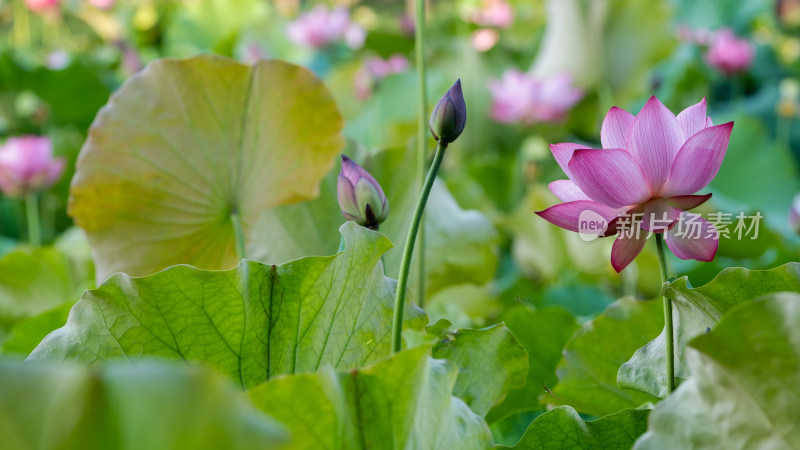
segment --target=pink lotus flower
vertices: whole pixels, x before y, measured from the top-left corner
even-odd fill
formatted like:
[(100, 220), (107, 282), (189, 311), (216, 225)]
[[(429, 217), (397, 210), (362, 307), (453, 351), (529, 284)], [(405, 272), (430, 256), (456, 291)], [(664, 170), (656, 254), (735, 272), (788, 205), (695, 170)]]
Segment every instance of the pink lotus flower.
[(473, 12), (470, 16), (470, 21), (478, 26), (505, 28), (509, 27), (513, 21), (513, 10), (511, 5), (505, 0), (484, 0), (481, 8)]
[[(551, 150), (556, 160), (570, 179), (552, 182), (549, 186), (554, 195), (564, 202), (536, 213), (561, 228), (579, 232), (582, 212), (591, 211), (594, 217), (600, 216), (608, 226), (600, 235), (607, 236), (617, 234), (624, 216), (629, 218), (631, 214), (643, 214), (636, 233), (621, 233), (614, 242), (611, 255), (612, 266), (618, 272), (625, 268), (643, 249), (648, 232), (639, 233), (638, 229), (664, 234), (667, 245), (678, 258), (711, 262), (718, 248), (718, 236), (712, 224), (696, 215), (684, 212), (703, 204), (712, 195), (690, 195), (707, 186), (719, 170), (727, 148), (733, 123), (714, 126), (707, 116), (705, 99), (683, 111), (676, 117), (653, 95), (636, 117), (617, 107), (611, 108), (604, 120), (601, 130), (602, 149), (589, 149), (579, 144), (565, 143), (551, 145)], [(699, 233), (682, 233), (676, 223), (687, 220), (694, 221)]]
[(350, 48), (358, 48), (363, 45), (366, 33), (362, 27), (351, 22), (348, 10), (344, 8), (328, 9), (322, 5), (318, 5), (310, 11), (302, 15), (294, 21), (288, 24), (287, 31), (288, 38), (296, 44), (317, 49), (325, 47), (337, 41), (344, 41)]
[(753, 61), (755, 48), (747, 39), (738, 39), (730, 29), (723, 28), (717, 31), (713, 36), (711, 40), (711, 44), (705, 56), (707, 63), (718, 70), (728, 75), (744, 72), (750, 67)]
[(8, 197), (20, 197), (46, 189), (53, 185), (61, 176), (65, 166), (64, 158), (53, 158), (51, 139), (46, 137), (30, 136), (10, 137), (0, 149), (0, 188)]
[(46, 13), (50, 11), (54, 11), (58, 9), (61, 0), (25, 0), (25, 4), (27, 8), (31, 11), (35, 13), (40, 14)]
[(571, 74), (562, 73), (549, 78), (537, 78), (518, 70), (513, 69), (505, 72), (500, 80), (490, 80), (488, 86), (493, 98), (490, 116), (497, 122), (530, 124), (542, 122), (558, 122), (564, 120), (568, 112), (583, 96), (582, 90), (573, 86)]

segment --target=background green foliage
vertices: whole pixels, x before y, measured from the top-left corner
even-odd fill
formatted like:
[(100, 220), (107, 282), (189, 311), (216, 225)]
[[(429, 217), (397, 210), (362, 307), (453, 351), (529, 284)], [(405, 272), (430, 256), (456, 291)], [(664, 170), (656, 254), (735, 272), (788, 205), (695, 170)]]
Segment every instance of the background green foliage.
[[(418, 298), (418, 273), (413, 269), (402, 353), (389, 356), (391, 308), (401, 251), (417, 195), (415, 141), (417, 80), (412, 68), (372, 82), (365, 98), (355, 84), (369, 59), (400, 54), (413, 61), (414, 38), (401, 23), (412, 2), (372, 0), (286, 0), (118, 1), (106, 11), (81, 0), (63, 0), (56, 14), (32, 14), (21, 0), (0, 1), (0, 138), (28, 134), (47, 135), (68, 164), (64, 177), (40, 198), (45, 247), (28, 246), (23, 205), (16, 199), (0, 197), (0, 434), (9, 448), (491, 448), (712, 448), (797, 446), (798, 301), (798, 238), (788, 218), (792, 200), (800, 189), (798, 117), (800, 81), (800, 12), (772, 0), (725, 1), (509, 0), (515, 17), (491, 49), (481, 52), (470, 43), (479, 26), (468, 19), (481, 0), (428, 1), (428, 106), (460, 77), (470, 116), (464, 134), (450, 147), (426, 211), (425, 299)], [(679, 390), (666, 398), (658, 260), (651, 245), (620, 276), (609, 265), (610, 238), (588, 243), (532, 214), (557, 202), (545, 185), (565, 176), (550, 155), (548, 144), (574, 141), (597, 147), (603, 116), (614, 104), (635, 112), (655, 93), (674, 113), (706, 97), (714, 123), (735, 122), (725, 162), (708, 190), (714, 196), (699, 212), (762, 214), (758, 238), (723, 238), (714, 262), (669, 260), (675, 278), (662, 290), (675, 304)], [(586, 94), (561, 123), (524, 125), (493, 122), (488, 84), (511, 68), (543, 76), (569, 70)], [(391, 213), (377, 233), (344, 221), (335, 198), (339, 153), (346, 153), (376, 177), (388, 197)], [(311, 7), (344, 5), (367, 36), (363, 46), (353, 49), (339, 43), (319, 50), (302, 47), (287, 38), (286, 26)], [(684, 26), (696, 33), (727, 27), (756, 45), (755, 63), (748, 71), (728, 78), (705, 63), (705, 46), (679, 37)], [(237, 264), (231, 213), (244, 218), (247, 260)]]

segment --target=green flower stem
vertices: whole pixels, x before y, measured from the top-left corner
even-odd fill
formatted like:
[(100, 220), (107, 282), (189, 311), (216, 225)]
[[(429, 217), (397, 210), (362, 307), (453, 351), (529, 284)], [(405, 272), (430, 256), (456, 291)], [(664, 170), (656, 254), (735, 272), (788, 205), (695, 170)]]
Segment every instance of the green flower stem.
[(429, 195), (440, 167), (448, 144), (440, 141), (437, 146), (432, 164), (427, 176), (411, 221), (402, 257), (400, 271), (397, 284), (393, 318), (392, 339), (392, 352), (397, 352), (401, 349), (402, 339), (402, 323), (409, 271), (415, 243), (424, 209)]
[[(667, 373), (667, 385), (668, 393), (672, 393), (675, 388), (674, 365), (674, 348), (672, 309), (672, 302), (666, 295), (662, 295), (665, 326)], [(668, 279), (668, 264), (666, 258), (666, 253), (664, 248), (663, 233), (657, 233), (655, 236), (661, 271), (662, 290)]]
[(34, 247), (39, 247), (41, 244), (41, 226), (37, 194), (28, 194), (25, 200), (26, 204), (28, 239), (29, 244)]
[(242, 226), (241, 219), (238, 213), (234, 212), (235, 213), (231, 213), (231, 222), (233, 227), (235, 239), (235, 243), (237, 255), (237, 259), (241, 261), (241, 260), (246, 258), (246, 251), (243, 228)]
[[(425, 42), (425, 0), (415, 0), (415, 52), (418, 93), (418, 121), (416, 146), (417, 154), (417, 178), (421, 191), (424, 187), (425, 173), (427, 128), (426, 117), (427, 113), (426, 94)], [(425, 295), (425, 248), (426, 244), (425, 229), (424, 224), (419, 233), (419, 244), (417, 265), (418, 269), (418, 303), (420, 307), (424, 307)]]

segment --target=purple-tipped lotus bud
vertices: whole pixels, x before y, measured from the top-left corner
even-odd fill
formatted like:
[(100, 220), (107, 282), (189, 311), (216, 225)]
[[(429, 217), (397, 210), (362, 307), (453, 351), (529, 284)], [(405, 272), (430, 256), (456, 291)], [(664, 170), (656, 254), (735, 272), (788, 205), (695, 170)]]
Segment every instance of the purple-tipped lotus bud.
[(459, 79), (455, 83), (445, 94), (436, 105), (432, 113), (430, 120), (430, 128), (433, 135), (436, 140), (444, 143), (450, 143), (456, 140), (464, 129), (466, 121), (466, 108)]
[(339, 204), (344, 217), (370, 229), (376, 229), (388, 217), (389, 207), (387, 199), (379, 183), (364, 169), (345, 155), (342, 155), (342, 163), (341, 170), (338, 176), (337, 193)]

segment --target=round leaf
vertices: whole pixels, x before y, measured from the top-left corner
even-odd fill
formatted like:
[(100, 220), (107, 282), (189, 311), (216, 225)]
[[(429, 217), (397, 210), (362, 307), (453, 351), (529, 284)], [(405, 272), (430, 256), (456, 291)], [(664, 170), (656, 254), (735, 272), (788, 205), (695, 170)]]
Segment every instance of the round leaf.
[(242, 218), (246, 242), (250, 241), (248, 233), (262, 211), (275, 206), (317, 196), (320, 181), (333, 165), (333, 160), (343, 144), (340, 132), (344, 123), (329, 92), (309, 70), (278, 61), (263, 61), (252, 67), (216, 56), (202, 56), (184, 60), (160, 59), (127, 81), (99, 113), (80, 155), (72, 185), (69, 210), (76, 223), (86, 231), (94, 253), (98, 282), (117, 271), (136, 276), (150, 274), (179, 262), (206, 269), (231, 268), (237, 261), (231, 214), (236, 213)]

